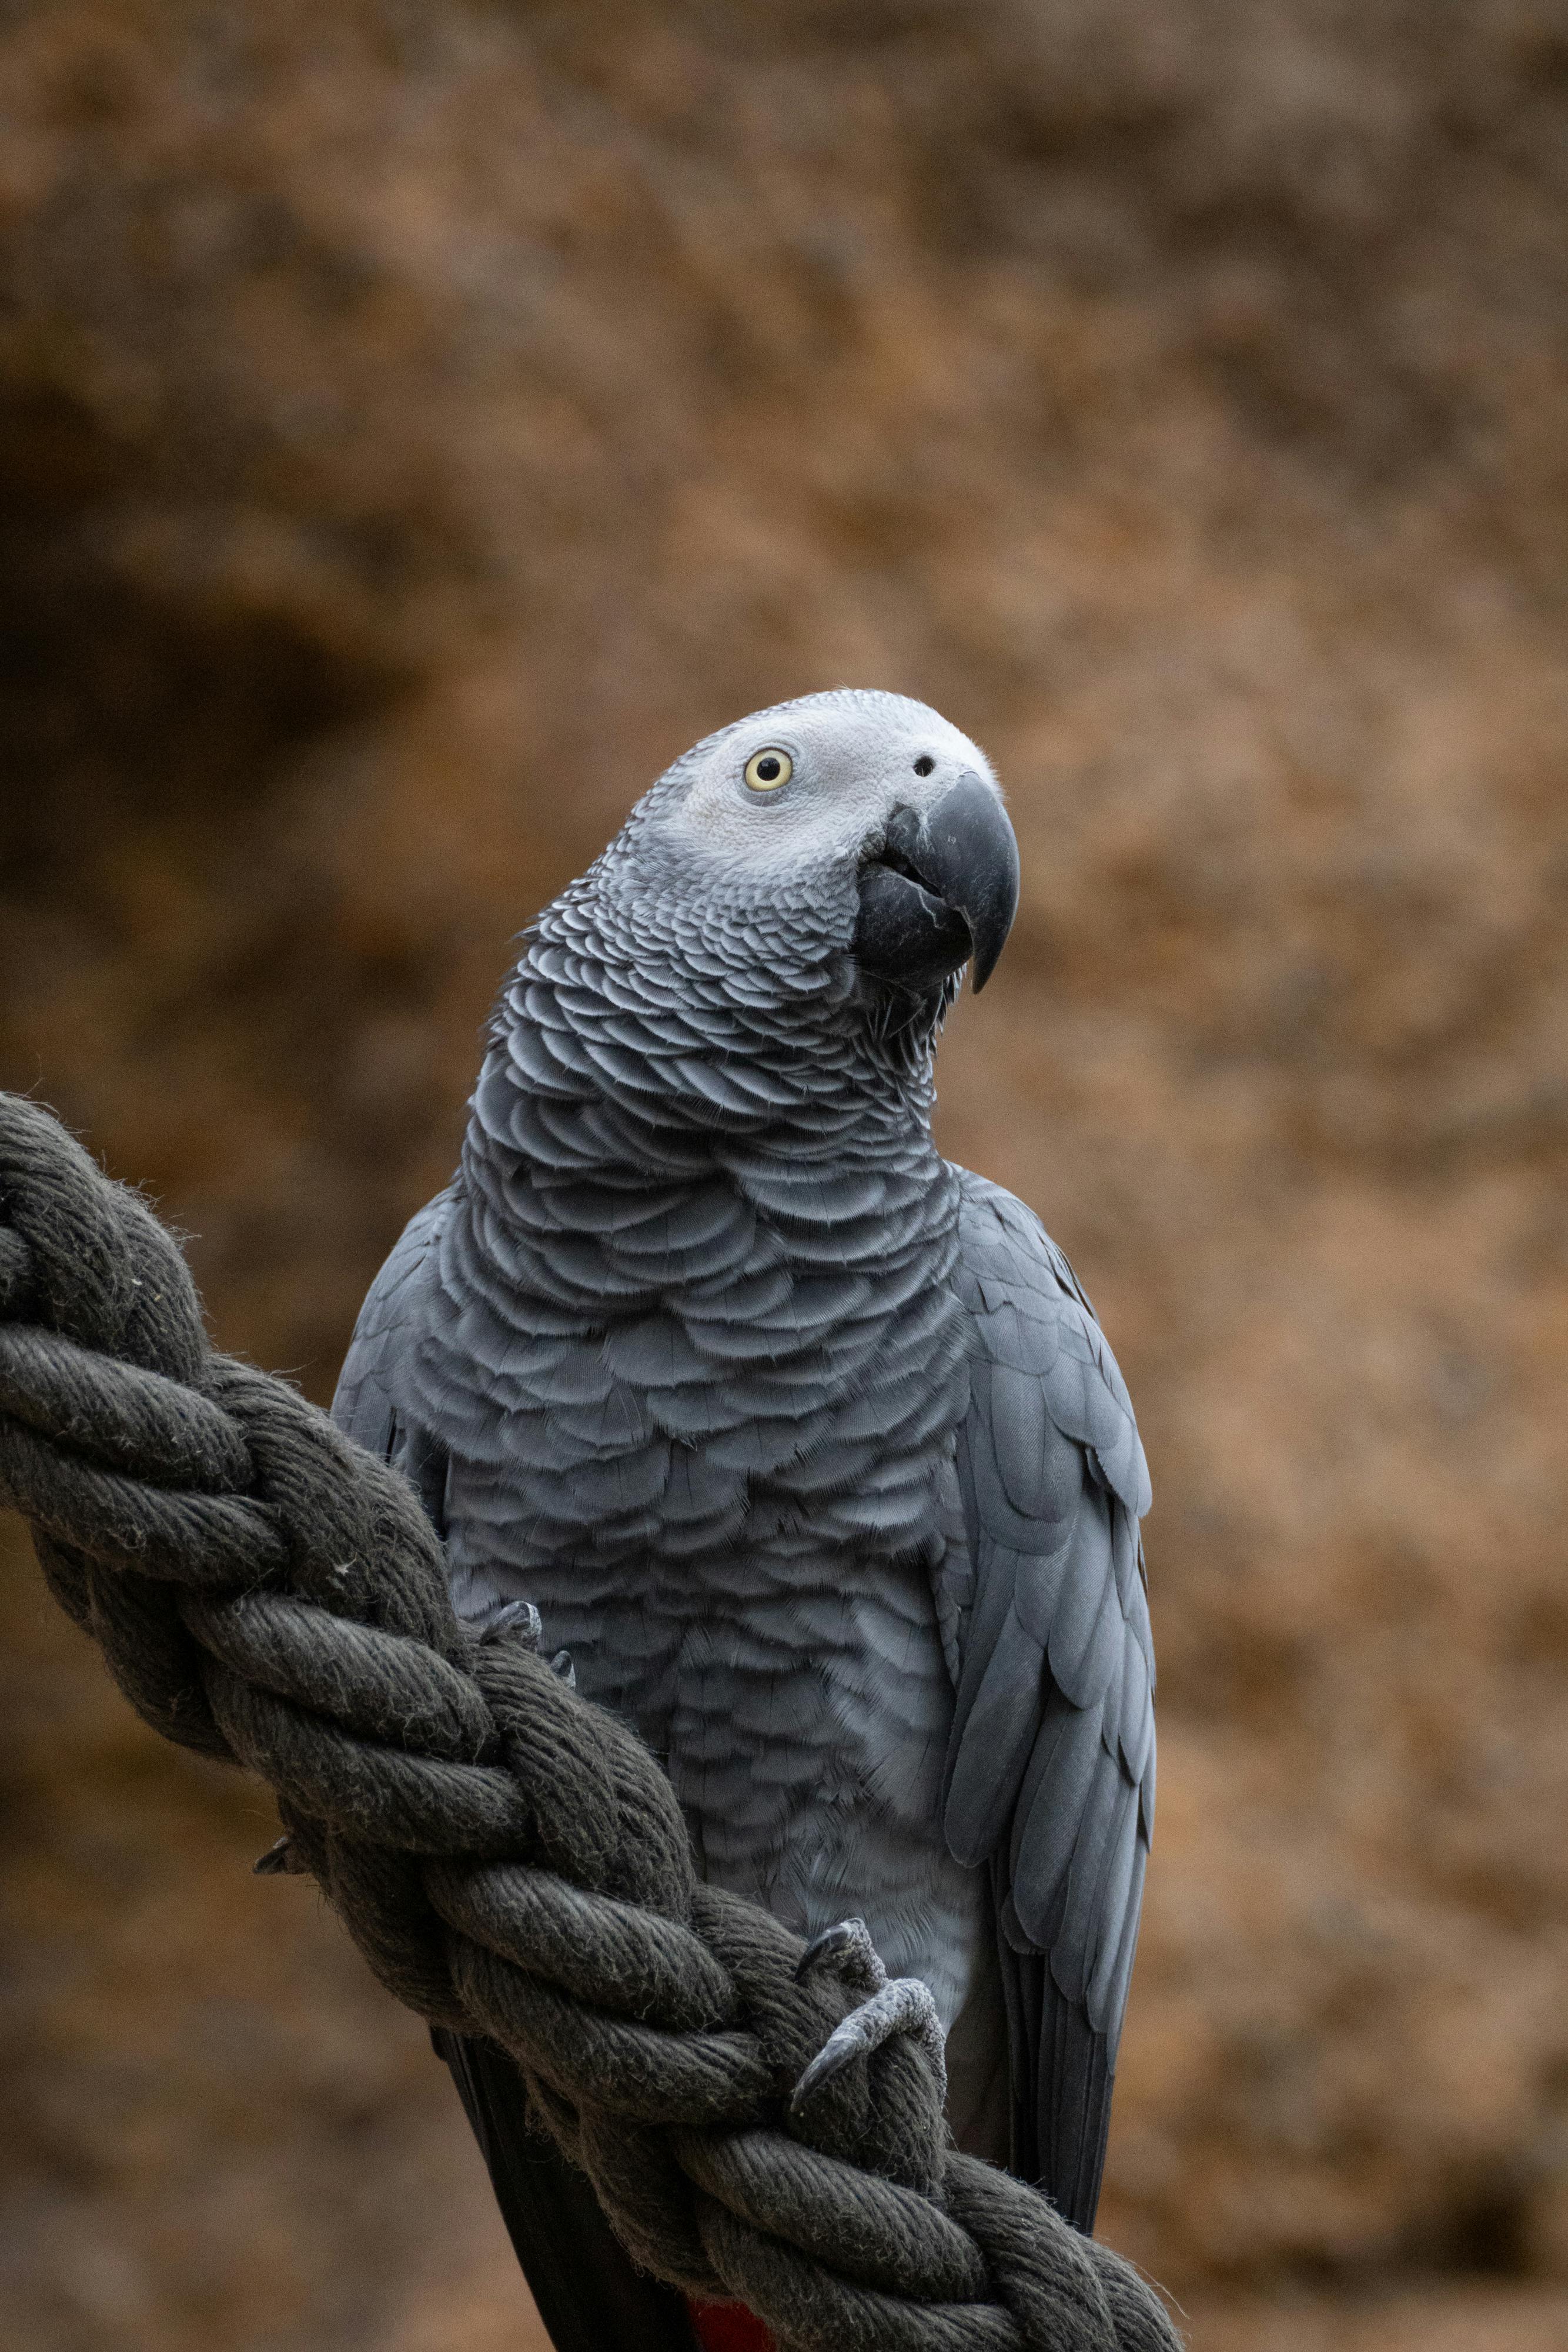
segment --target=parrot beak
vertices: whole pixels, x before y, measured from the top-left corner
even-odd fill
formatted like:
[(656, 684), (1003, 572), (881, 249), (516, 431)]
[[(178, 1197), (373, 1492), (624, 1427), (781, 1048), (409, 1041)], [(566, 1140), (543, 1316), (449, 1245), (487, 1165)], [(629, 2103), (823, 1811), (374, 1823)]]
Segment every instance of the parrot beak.
[(937, 985), (972, 958), (975, 992), (984, 987), (1001, 953), (1016, 913), (1019, 889), (1019, 862), (1016, 839), (998, 793), (967, 769), (923, 818), (906, 807), (894, 811), (882, 842), (862, 867), (854, 953), (864, 971), (915, 992)]

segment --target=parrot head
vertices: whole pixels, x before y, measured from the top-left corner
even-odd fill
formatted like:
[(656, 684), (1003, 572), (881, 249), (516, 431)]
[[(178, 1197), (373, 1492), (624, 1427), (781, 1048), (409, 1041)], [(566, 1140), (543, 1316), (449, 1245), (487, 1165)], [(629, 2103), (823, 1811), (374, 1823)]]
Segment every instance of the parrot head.
[(750, 927), (772, 930), (797, 921), (830, 948), (847, 950), (871, 987), (917, 999), (949, 995), (967, 963), (977, 991), (993, 971), (1016, 915), (1019, 881), (1018, 847), (993, 772), (977, 746), (930, 707), (895, 694), (841, 688), (777, 705), (726, 727), (683, 755), (646, 796), (628, 834), (652, 887), (676, 872), (684, 893), (718, 898)]

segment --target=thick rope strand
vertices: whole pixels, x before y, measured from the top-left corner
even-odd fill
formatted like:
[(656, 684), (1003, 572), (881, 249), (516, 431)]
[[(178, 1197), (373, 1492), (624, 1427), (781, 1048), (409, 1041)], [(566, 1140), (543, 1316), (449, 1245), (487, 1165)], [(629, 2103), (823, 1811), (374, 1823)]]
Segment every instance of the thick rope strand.
[(0, 1095), (0, 1499), (25, 1514), (52, 1591), (101, 1645), (111, 1674), (141, 1717), (166, 1738), (257, 1771), (276, 1792), (287, 1834), (266, 1864), (315, 1874), (381, 1981), (433, 2022), (496, 2039), (517, 2059), (541, 2121), (584, 2171), (632, 2257), (688, 2293), (746, 2301), (790, 2352), (1168, 2352), (1178, 2343), (1158, 2299), (1120, 2257), (1074, 2232), (1041, 2196), (949, 2145), (935, 2073), (918, 2042), (901, 2035), (849, 2067), (789, 2117), (788, 2095), (855, 1996), (827, 1969), (795, 1979), (802, 1942), (759, 1908), (699, 1883), (674, 1791), (647, 1748), (535, 1656), (526, 1628), (478, 1640), (453, 1614), (435, 1535), (404, 1480), (350, 1442), (286, 1383), (214, 1352), (178, 1246), (138, 1196), (110, 1182), (47, 1111)]

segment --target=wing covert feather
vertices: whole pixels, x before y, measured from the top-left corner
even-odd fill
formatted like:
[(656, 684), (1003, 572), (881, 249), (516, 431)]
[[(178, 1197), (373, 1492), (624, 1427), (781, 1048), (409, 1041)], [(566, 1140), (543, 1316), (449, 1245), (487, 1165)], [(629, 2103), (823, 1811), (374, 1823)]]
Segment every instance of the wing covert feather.
[(1150, 1499), (1147, 1472), (1125, 1384), (1068, 1262), (1030, 1213), (1005, 1192), (963, 1172), (958, 1285), (972, 1315), (971, 1400), (957, 1454), (971, 1586), (958, 1631), (958, 1685), (946, 1780), (946, 1835), (957, 1858), (992, 1870), (1010, 2044), (1014, 2169), (1040, 2183), (1079, 2228), (1091, 2229), (1098, 2196), (1116, 2053), (1133, 1958), (1154, 1804), (1153, 1656), (1137, 1524)]
[(342, 1366), (330, 1412), (336, 1424), (361, 1445), (402, 1469), (419, 1491), (428, 1515), (444, 1537), (445, 1459), (424, 1433), (412, 1426), (399, 1405), (396, 1369), (405, 1351), (413, 1349), (423, 1327), (426, 1276), (446, 1213), (449, 1194), (443, 1192), (413, 1216), (386, 1260), (364, 1301)]

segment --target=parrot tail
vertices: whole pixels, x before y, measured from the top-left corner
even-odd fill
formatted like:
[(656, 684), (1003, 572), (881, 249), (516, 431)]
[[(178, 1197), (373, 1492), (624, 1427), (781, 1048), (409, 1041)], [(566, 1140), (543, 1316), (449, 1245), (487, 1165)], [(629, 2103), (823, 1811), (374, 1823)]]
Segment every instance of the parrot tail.
[[(680, 2293), (638, 2270), (612, 2233), (585, 2179), (529, 2121), (526, 2086), (512, 2059), (496, 2043), (435, 2028), (431, 2040), (451, 2072), (491, 2178), (499, 2210), (555, 2352), (771, 2352), (768, 2336), (706, 2336)], [(727, 2318), (733, 2306), (707, 2306), (716, 2318)]]
[(736, 2303), (701, 2304), (688, 2299), (688, 2309), (696, 2340), (703, 2352), (775, 2352), (775, 2340), (769, 2329), (747, 2307)]

